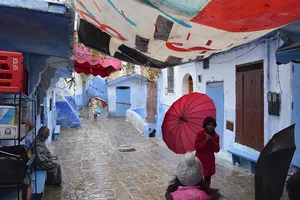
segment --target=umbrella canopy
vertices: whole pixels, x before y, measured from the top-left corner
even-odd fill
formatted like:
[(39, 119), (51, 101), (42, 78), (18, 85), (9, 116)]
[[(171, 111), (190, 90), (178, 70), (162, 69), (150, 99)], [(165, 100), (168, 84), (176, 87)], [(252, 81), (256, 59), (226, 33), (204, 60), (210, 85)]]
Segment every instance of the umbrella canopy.
[(256, 165), (255, 174), (255, 200), (265, 200), (269, 199), (276, 200), (280, 200), (283, 193), (284, 186), (289, 168), (296, 148), (294, 138), (294, 131), (295, 125), (292, 125), (286, 128), (275, 134), (262, 151), (259, 157)]
[(91, 101), (94, 99), (101, 103), (102, 107), (103, 108), (104, 108), (108, 105), (107, 104), (102, 98), (98, 97), (93, 97), (88, 100)]
[(172, 151), (179, 154), (183, 154), (187, 152), (195, 150), (195, 142), (197, 133), (203, 130), (202, 125), (205, 118), (209, 116), (216, 117), (216, 109), (212, 99), (209, 98), (206, 94), (198, 93), (194, 93), (185, 95), (176, 101), (169, 109), (166, 114), (163, 122), (162, 127), (163, 140)]
[(294, 0), (285, 1), (273, 0), (190, 0), (128, 0), (124, 1), (108, 0), (76, 0), (74, 4), (81, 18), (79, 30), (79, 38), (81, 42), (90, 47), (122, 60), (132, 62), (141, 65), (162, 68), (196, 60), (201, 60), (213, 54), (247, 43), (300, 18), (300, 0)]
[(72, 58), (75, 61), (74, 66), (76, 72), (78, 73), (82, 73), (87, 74), (85, 75), (91, 74), (95, 76), (107, 77), (108, 76), (113, 72), (121, 68), (122, 64), (120, 60), (118, 60), (111, 58), (106, 57), (104, 58), (102, 54), (98, 52), (98, 55), (91, 55), (93, 54), (89, 52), (89, 49), (85, 47), (75, 46), (75, 52)]

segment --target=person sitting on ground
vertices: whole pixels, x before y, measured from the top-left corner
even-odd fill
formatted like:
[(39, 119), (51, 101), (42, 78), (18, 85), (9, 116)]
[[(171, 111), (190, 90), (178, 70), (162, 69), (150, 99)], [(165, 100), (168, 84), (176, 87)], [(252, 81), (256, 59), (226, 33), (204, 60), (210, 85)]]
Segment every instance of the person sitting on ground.
[(39, 129), (38, 134), (34, 143), (32, 150), (32, 152), (36, 154), (36, 169), (38, 170), (42, 170), (47, 171), (47, 179), (46, 184), (51, 185), (57, 185), (57, 186), (61, 185), (62, 181), (62, 177), (61, 168), (59, 164), (53, 160), (57, 159), (57, 157), (53, 156), (46, 146), (45, 142), (48, 138), (50, 133), (50, 130), (45, 126), (44, 126)]
[(192, 152), (187, 152), (184, 156), (183, 160), (179, 164), (177, 168), (177, 175), (174, 180), (170, 183), (165, 196), (167, 200), (218, 200), (221, 196), (218, 190), (210, 188), (205, 182), (203, 178), (203, 170), (202, 165), (200, 161)]

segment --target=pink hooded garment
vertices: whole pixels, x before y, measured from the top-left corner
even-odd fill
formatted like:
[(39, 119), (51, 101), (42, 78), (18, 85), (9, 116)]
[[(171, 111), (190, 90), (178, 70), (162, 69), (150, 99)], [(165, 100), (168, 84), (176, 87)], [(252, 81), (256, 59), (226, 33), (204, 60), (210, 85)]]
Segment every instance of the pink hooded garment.
[(200, 191), (198, 186), (179, 186), (177, 190), (171, 194), (173, 198), (173, 200), (207, 200), (209, 196), (202, 190), (201, 189)]

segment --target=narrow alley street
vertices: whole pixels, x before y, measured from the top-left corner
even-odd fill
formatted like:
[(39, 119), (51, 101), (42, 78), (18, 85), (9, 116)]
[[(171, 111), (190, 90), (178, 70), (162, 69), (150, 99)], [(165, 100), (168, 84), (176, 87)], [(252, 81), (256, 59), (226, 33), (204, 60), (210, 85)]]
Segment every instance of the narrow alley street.
[[(147, 138), (143, 136), (130, 124), (125, 122), (123, 118), (107, 118), (107, 113), (103, 113), (95, 122), (92, 116), (88, 118), (86, 112), (82, 114), (83, 122), (83, 129), (62, 129), (61, 140), (52, 142), (51, 147), (54, 154), (60, 157), (63, 172), (64, 182), (62, 187), (46, 187), (45, 200), (101, 200), (107, 199), (111, 200), (118, 199), (126, 200), (130, 199), (151, 200), (163, 200), (165, 191), (169, 182), (173, 177), (175, 173), (177, 163), (180, 157), (169, 150), (161, 139), (155, 138)], [(230, 161), (217, 157), (217, 174), (213, 178), (213, 187), (220, 189), (225, 199), (232, 200), (254, 200), (254, 187), (253, 176), (242, 170), (231, 165)], [(133, 147), (135, 151), (125, 151)]]
[[(222, 200), (300, 200), (300, 144), (300, 0), (273, 1), (221, 0), (82, 0), (0, 0), (0, 84), (0, 200), (166, 200), (165, 195), (168, 188), (167, 199), (200, 198), (204, 200), (220, 198)], [(221, 195), (215, 190), (203, 192), (196, 186), (197, 182), (219, 190)], [(198, 161), (190, 151), (195, 151), (202, 164), (202, 172)], [(206, 182), (201, 182), (202, 175)], [(184, 187), (176, 187), (182, 183)]]

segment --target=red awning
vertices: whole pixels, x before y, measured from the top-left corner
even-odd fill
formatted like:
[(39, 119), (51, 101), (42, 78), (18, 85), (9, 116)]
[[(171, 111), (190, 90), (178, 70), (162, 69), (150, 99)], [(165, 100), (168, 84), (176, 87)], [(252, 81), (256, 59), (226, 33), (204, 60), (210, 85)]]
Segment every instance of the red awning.
[(74, 67), (76, 72), (78, 73), (82, 73), (87, 74), (85, 75), (91, 74), (95, 76), (107, 77), (108, 76), (113, 72), (121, 68), (122, 66), (121, 61), (116, 59), (110, 58), (103, 58), (101, 53), (98, 54), (100, 55), (95, 56), (90, 53), (88, 48), (76, 46), (75, 48), (75, 52), (72, 58), (75, 62)]

